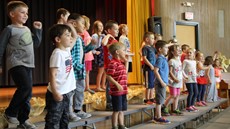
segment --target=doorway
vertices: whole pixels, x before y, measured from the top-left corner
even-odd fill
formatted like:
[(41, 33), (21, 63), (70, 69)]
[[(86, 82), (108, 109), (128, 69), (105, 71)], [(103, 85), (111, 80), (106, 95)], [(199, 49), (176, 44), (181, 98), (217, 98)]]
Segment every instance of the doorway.
[(182, 22), (176, 21), (174, 24), (174, 35), (175, 35), (177, 40), (180, 45), (186, 44), (190, 46), (192, 48), (196, 48), (194, 49), (199, 50), (199, 23), (195, 22)]

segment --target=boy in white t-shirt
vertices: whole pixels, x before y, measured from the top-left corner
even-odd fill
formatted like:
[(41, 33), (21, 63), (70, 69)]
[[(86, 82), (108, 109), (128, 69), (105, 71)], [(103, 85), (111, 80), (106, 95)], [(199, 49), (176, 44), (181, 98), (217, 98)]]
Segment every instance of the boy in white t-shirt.
[(52, 26), (49, 31), (49, 35), (50, 41), (56, 45), (56, 47), (52, 53), (51, 58), (50, 56), (49, 82), (48, 89), (46, 94), (47, 114), (45, 118), (45, 129), (58, 128), (64, 129), (68, 129), (69, 117), (68, 119), (69, 113), (69, 105), (71, 92), (76, 88), (76, 82), (73, 70), (72, 63), (72, 58), (71, 53), (70, 51), (74, 44), (73, 38), (71, 36), (71, 29), (68, 25), (64, 25), (58, 24), (53, 26)]

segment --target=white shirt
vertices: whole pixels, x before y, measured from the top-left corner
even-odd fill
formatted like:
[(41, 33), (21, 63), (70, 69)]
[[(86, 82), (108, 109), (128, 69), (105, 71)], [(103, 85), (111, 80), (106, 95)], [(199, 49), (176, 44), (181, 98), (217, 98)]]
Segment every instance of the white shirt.
[[(64, 94), (68, 93), (76, 88), (76, 82), (72, 65), (72, 57), (70, 52), (70, 48), (66, 48), (68, 49), (65, 51), (58, 48), (56, 48), (52, 53), (51, 57), (50, 58), (50, 68), (58, 68), (57, 73), (55, 80), (56, 82), (56, 86), (58, 93), (63, 94)], [(51, 93), (52, 92), (51, 87), (49, 82), (48, 89)]]
[(182, 66), (185, 73), (188, 77), (187, 81), (185, 82), (188, 83), (196, 83), (197, 82), (196, 77), (197, 76), (196, 69), (196, 61), (195, 60), (191, 60), (185, 59), (183, 62), (183, 66)]
[(171, 68), (172, 66), (172, 71), (173, 75), (180, 81), (177, 83), (175, 82), (171, 83), (170, 87), (171, 86), (177, 88), (181, 88), (183, 84), (183, 79), (182, 68), (182, 64), (179, 58), (177, 59), (173, 58), (171, 59), (170, 59), (168, 63)]

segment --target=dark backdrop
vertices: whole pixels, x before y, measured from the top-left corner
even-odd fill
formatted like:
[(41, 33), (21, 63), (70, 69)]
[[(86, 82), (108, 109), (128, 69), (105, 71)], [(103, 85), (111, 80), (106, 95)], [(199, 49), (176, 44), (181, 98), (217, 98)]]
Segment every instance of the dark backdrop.
[[(38, 20), (43, 23), (43, 39), (42, 43), (38, 49), (35, 49), (35, 68), (33, 74), (33, 81), (34, 85), (46, 85), (48, 82), (48, 72), (49, 58), (54, 47), (51, 43), (47, 42), (47, 31), (49, 27), (56, 23), (56, 10), (59, 8), (65, 8), (73, 13), (73, 12), (88, 16), (91, 21), (91, 26), (95, 20), (100, 19), (104, 24), (108, 20), (113, 19), (111, 20), (115, 20), (119, 23), (126, 23), (126, 0), (21, 0), (29, 6), (29, 18), (26, 24), (29, 27), (31, 27), (33, 21)], [(11, 23), (6, 13), (6, 8), (7, 3), (11, 0), (0, 0), (0, 31), (4, 30), (4, 27)], [(15, 85), (11, 79), (8, 74), (5, 70), (5, 65), (3, 65), (3, 73), (0, 77), (0, 86)], [(92, 73), (93, 77), (95, 74), (95, 70)], [(88, 32), (91, 33), (91, 31)], [(95, 81), (90, 81), (93, 82)]]

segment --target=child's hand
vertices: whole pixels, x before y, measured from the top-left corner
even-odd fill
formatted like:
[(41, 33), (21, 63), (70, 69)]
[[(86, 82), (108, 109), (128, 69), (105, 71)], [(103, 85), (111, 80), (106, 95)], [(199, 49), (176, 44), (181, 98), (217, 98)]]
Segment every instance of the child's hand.
[(163, 82), (162, 87), (167, 87), (167, 85), (168, 84), (164, 83)]
[(118, 90), (118, 91), (122, 91), (123, 89), (124, 88), (120, 85), (117, 86)]
[(93, 38), (91, 40), (91, 44), (94, 45), (98, 44), (97, 43), (97, 40)]
[(57, 101), (62, 101), (63, 100), (63, 96), (61, 94), (57, 93), (55, 94), (53, 94), (54, 100)]
[(179, 83), (179, 80), (177, 79), (174, 80), (175, 83)]
[(97, 52), (94, 54), (98, 55), (102, 52), (98, 51), (95, 51)]
[(153, 70), (154, 70), (154, 66), (151, 66), (150, 69)]
[(39, 29), (43, 28), (42, 27), (42, 23), (39, 21), (34, 21), (33, 24), (34, 28)]

